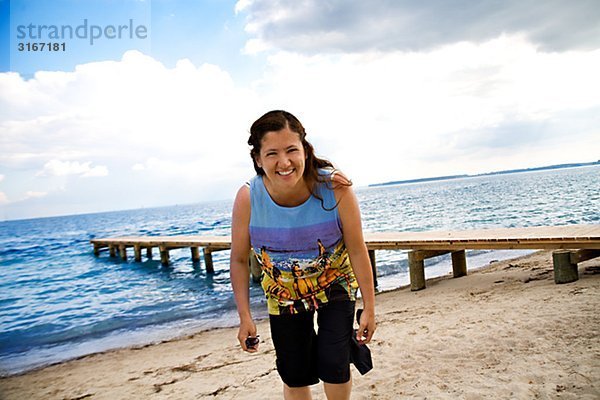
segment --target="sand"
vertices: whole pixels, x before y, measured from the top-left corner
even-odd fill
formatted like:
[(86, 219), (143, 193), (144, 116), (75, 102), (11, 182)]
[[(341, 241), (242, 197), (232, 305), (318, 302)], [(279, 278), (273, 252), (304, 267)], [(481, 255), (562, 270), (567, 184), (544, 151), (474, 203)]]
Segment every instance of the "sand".
[[(494, 263), (465, 277), (454, 279), (448, 277), (429, 280), (425, 290), (413, 292), (406, 288), (377, 295), (377, 313), (378, 329), (371, 345), (375, 369), (363, 377), (353, 368), (354, 389), (352, 399), (600, 399), (600, 258), (579, 265), (580, 279), (575, 283), (554, 285), (550, 252), (540, 252), (514, 260)], [(281, 383), (274, 366), (274, 355), (267, 322), (263, 321), (257, 325), (263, 341), (260, 353), (252, 355), (242, 352), (237, 345), (236, 329), (217, 329), (154, 345), (106, 352), (0, 380), (0, 399), (275, 399), (281, 398)], [(321, 384), (312, 388), (314, 399), (325, 399)]]

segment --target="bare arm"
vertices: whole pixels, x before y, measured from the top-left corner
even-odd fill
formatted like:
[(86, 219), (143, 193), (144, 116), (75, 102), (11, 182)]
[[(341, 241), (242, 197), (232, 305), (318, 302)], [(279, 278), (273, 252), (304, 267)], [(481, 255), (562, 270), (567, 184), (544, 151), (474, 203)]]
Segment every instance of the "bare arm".
[(362, 343), (369, 343), (376, 328), (375, 315), (375, 300), (374, 281), (368, 251), (363, 236), (360, 212), (357, 199), (352, 189), (347, 186), (340, 186), (335, 190), (336, 198), (339, 202), (338, 210), (342, 224), (342, 228), (345, 245), (348, 251), (352, 267), (360, 288), (363, 302), (364, 310), (361, 316), (357, 338)]
[(257, 348), (251, 349), (247, 348), (245, 344), (245, 339), (249, 336), (256, 336), (256, 326), (251, 315), (249, 297), (249, 263), (250, 241), (249, 231), (250, 213), (250, 193), (248, 187), (243, 186), (238, 192), (234, 203), (232, 217), (232, 228), (230, 264), (230, 276), (240, 321), (240, 325), (238, 333), (238, 339), (242, 348), (246, 351), (255, 352)]

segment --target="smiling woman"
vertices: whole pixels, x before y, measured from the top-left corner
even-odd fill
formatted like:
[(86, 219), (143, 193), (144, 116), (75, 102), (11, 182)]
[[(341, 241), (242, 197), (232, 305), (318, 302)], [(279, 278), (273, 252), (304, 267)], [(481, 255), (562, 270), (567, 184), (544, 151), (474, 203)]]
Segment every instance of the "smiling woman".
[(297, 206), (296, 200), (302, 203), (310, 196), (310, 191), (303, 181), (305, 166), (306, 155), (298, 135), (287, 127), (277, 132), (269, 132), (263, 136), (261, 149), (256, 157), (256, 165), (264, 172), (263, 181), (269, 193), (276, 203), (285, 206)]
[[(360, 286), (364, 308), (355, 339), (363, 345), (370, 341), (375, 329), (373, 276), (363, 237), (358, 203), (350, 187), (352, 183), (340, 175), (334, 175), (333, 163), (315, 156), (313, 147), (306, 139), (306, 133), (300, 121), (290, 113), (278, 110), (266, 113), (252, 125), (248, 142), (257, 176), (239, 190), (234, 205), (232, 220), (231, 279), (240, 319), (238, 339), (245, 352), (258, 352), (257, 329), (250, 312), (248, 274), (249, 254), (261, 268), (261, 284), (266, 296), (278, 372), (284, 383), (284, 398), (311, 399), (309, 386), (323, 380), (328, 399), (348, 399), (351, 391), (350, 361), (356, 291)], [(319, 330), (317, 335), (312, 322), (316, 311)]]
[[(251, 147), (250, 153), (256, 173), (260, 176), (266, 176), (265, 185), (271, 185), (277, 182), (270, 178), (275, 178), (274, 174), (270, 177), (267, 173), (268, 167), (275, 163), (280, 170), (275, 174), (281, 177), (293, 173), (304, 180), (296, 188), (300, 197), (304, 195), (308, 197), (308, 193), (301, 193), (307, 188), (312, 195), (321, 200), (320, 196), (316, 189), (317, 182), (322, 179), (318, 170), (324, 168), (334, 168), (333, 164), (329, 161), (316, 156), (312, 145), (306, 139), (306, 131), (298, 119), (289, 112), (279, 110), (269, 112), (264, 115), (253, 124), (250, 130), (251, 134), (248, 143)], [(347, 184), (350, 182), (342, 178), (338, 183)], [(289, 159), (289, 169), (286, 163), (285, 158)], [(271, 197), (279, 194), (270, 192)], [(286, 199), (282, 197), (283, 206)], [(273, 189), (277, 192), (277, 185)], [(277, 164), (278, 159), (281, 163)]]

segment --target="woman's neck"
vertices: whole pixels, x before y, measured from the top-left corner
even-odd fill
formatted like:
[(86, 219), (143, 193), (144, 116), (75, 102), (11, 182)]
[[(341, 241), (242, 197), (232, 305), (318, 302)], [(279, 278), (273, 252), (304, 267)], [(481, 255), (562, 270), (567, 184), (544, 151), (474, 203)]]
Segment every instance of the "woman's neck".
[(311, 193), (304, 181), (298, 183), (294, 188), (282, 190), (271, 185), (270, 181), (263, 176), (263, 182), (268, 193), (274, 202), (283, 207), (294, 207), (303, 204), (311, 195)]

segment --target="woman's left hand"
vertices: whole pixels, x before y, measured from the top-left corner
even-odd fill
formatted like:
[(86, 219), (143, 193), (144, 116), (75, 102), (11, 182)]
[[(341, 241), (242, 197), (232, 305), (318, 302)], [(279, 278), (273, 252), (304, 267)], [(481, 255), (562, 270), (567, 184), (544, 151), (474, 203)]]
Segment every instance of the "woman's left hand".
[(362, 344), (368, 344), (371, 340), (376, 329), (376, 325), (374, 311), (365, 309), (362, 313), (360, 317), (359, 326), (357, 333), (357, 341)]

